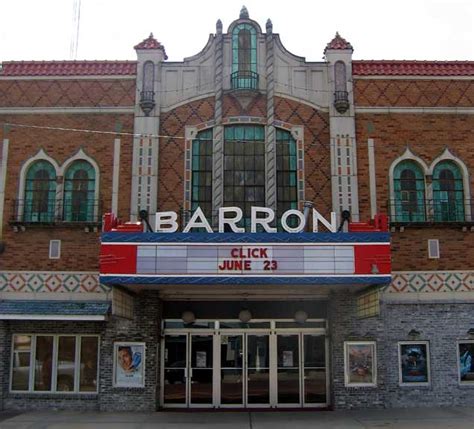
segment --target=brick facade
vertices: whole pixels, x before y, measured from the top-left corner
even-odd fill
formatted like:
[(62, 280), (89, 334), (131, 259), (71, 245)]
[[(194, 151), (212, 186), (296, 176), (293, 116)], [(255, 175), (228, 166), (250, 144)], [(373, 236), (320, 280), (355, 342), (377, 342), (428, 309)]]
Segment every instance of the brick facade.
[[(164, 47), (151, 37), (137, 47), (137, 62), (5, 62), (0, 77), (0, 173), (5, 173), (5, 183), (0, 183), (0, 201), (5, 205), (0, 233), (0, 299), (69, 299), (110, 300), (113, 295), (108, 286), (99, 284), (100, 221), (89, 226), (63, 222), (47, 225), (15, 222), (14, 206), (21, 193), (21, 170), (26, 163), (43, 151), (60, 166), (81, 151), (97, 164), (101, 179), (97, 182), (101, 214), (112, 211), (114, 197), (117, 201), (116, 215), (126, 222), (145, 206), (182, 213), (186, 184), (191, 185), (191, 167), (185, 157), (192, 141), (187, 128), (214, 129), (214, 172), (222, 170), (222, 131), (225, 126), (250, 123), (267, 126), (266, 158), (267, 190), (276, 179), (274, 127), (303, 130), (296, 140), (303, 145), (297, 156), (298, 201), (311, 201), (321, 214), (357, 206), (360, 221), (372, 218), (371, 170), (375, 177), (376, 212), (390, 214), (390, 166), (408, 151), (429, 166), (447, 150), (467, 167), (469, 191), (474, 191), (474, 79), (474, 63), (352, 61), (352, 46), (338, 35), (325, 47), (325, 62), (309, 62), (286, 51), (269, 23), (264, 34), (255, 22), (243, 16), (241, 21), (258, 29), (257, 78), (245, 78), (256, 87), (236, 88), (227, 71), (232, 69), (232, 35), (221, 32), (210, 38), (208, 48), (181, 63), (167, 63)], [(393, 282), (381, 290), (380, 313), (367, 311), (372, 317), (358, 317), (357, 293), (325, 286), (314, 295), (328, 301), (330, 406), (336, 408), (389, 407), (423, 405), (474, 405), (466, 387), (458, 384), (456, 344), (473, 324), (474, 223), (473, 218), (454, 223), (391, 224)], [(131, 289), (135, 316), (130, 320), (110, 315), (106, 322), (0, 321), (0, 356), (10, 356), (12, 333), (100, 334), (99, 394), (9, 394), (10, 358), (0, 360), (0, 409), (69, 409), (131, 411), (152, 411), (160, 408), (160, 364), (161, 316), (169, 290), (144, 291), (138, 286)], [(422, 388), (398, 386), (398, 342), (409, 340), (408, 331), (415, 329), (420, 332), (419, 340), (430, 341), (431, 385)], [(146, 342), (146, 386), (141, 389), (113, 388), (113, 344), (117, 341)], [(376, 387), (346, 387), (344, 381), (344, 341), (376, 341), (378, 374)], [(280, 306), (285, 298), (280, 289), (269, 284), (267, 302)], [(335, 84), (335, 64), (343, 62), (347, 73), (342, 89)], [(428, 239), (439, 239), (440, 259), (428, 259)], [(50, 240), (61, 240), (61, 258), (49, 259)], [(247, 295), (236, 295), (237, 285), (218, 298), (245, 302)], [(145, 83), (144, 63), (153, 63), (155, 81)], [(374, 144), (374, 166), (369, 162), (369, 142)], [(116, 139), (120, 140), (120, 163), (116, 155)], [(260, 289), (249, 286), (250, 292), (261, 293)], [(9, 158), (2, 172), (4, 154)], [(209, 298), (209, 290), (197, 299)], [(426, 173), (427, 186), (431, 186), (430, 175)], [(225, 186), (219, 182), (213, 192)]]

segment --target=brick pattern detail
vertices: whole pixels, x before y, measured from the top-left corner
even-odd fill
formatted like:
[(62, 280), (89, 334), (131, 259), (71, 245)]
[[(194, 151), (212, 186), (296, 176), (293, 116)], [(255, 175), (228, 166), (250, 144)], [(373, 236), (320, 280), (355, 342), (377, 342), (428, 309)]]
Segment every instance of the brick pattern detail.
[[(8, 133), (9, 148), (3, 232), (3, 239), (7, 246), (0, 258), (0, 268), (6, 271), (71, 271), (98, 271), (99, 233), (85, 233), (83, 228), (55, 226), (54, 228), (27, 226), (25, 232), (15, 233), (8, 224), (14, 212), (15, 201), (19, 196), (19, 188), (21, 167), (26, 161), (34, 156), (42, 149), (60, 165), (76, 154), (80, 148), (98, 164), (100, 173), (99, 186), (99, 200), (103, 213), (111, 209), (112, 194), (114, 134), (81, 133), (62, 130), (47, 130), (12, 127)], [(133, 131), (133, 115), (86, 114), (64, 115), (50, 115), (36, 114), (34, 115), (0, 115), (0, 122), (10, 122), (36, 126), (47, 124), (56, 127), (110, 131), (113, 132), (116, 121), (121, 123), (124, 131)], [(131, 184), (130, 165), (132, 165), (132, 137), (121, 136), (120, 170), (118, 204), (118, 217), (128, 220), (130, 215), (130, 200)], [(49, 242), (52, 238), (62, 240), (61, 249), (61, 258), (55, 260), (49, 259)], [(4, 137), (0, 128), (0, 139)]]
[(378, 79), (369, 80), (361, 79), (354, 79), (354, 98), (356, 107), (445, 107), (472, 107), (474, 104), (474, 80), (400, 80)]
[(171, 111), (162, 114), (160, 127), (161, 133), (164, 137), (160, 138), (160, 143), (158, 199), (160, 209), (171, 210), (179, 212), (182, 208), (183, 200), (183, 192), (185, 161), (184, 163), (185, 147), (185, 126), (190, 126), (199, 124), (210, 121), (214, 118), (214, 97), (196, 101), (179, 107)]
[(322, 213), (329, 213), (332, 209), (331, 182), (330, 157), (329, 119), (328, 115), (306, 105), (290, 100), (278, 97), (275, 97), (275, 119), (295, 125), (300, 125), (304, 126), (304, 144), (305, 152), (304, 157), (305, 179), (305, 198), (314, 202), (315, 206)]
[[(243, 97), (241, 101), (239, 101), (239, 96), (228, 94), (224, 96), (223, 105), (223, 117), (228, 117), (241, 116), (246, 117), (250, 116), (266, 118), (267, 113), (267, 109), (266, 105), (267, 101), (266, 97), (262, 94), (259, 93), (252, 96), (251, 95)], [(247, 100), (247, 97), (252, 97), (251, 100)]]
[(114, 106), (133, 107), (135, 103), (135, 79), (95, 79), (83, 80), (0, 80), (0, 107), (110, 107)]
[(106, 293), (110, 291), (110, 287), (100, 284), (98, 273), (70, 272), (25, 272), (0, 272), (0, 292), (44, 293), (52, 292), (57, 293)]
[(391, 284), (385, 287), (384, 292), (389, 293), (421, 293), (444, 292), (474, 292), (474, 271), (444, 272), (434, 272), (398, 272), (392, 273), (392, 280)]

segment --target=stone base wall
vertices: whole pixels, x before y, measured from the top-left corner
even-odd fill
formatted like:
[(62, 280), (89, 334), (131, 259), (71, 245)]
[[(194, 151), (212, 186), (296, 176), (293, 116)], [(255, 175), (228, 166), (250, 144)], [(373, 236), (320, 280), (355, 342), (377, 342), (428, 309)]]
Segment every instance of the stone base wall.
[[(8, 357), (0, 360), (0, 408), (15, 410), (67, 409), (72, 410), (133, 411), (155, 411), (158, 406), (159, 386), (159, 347), (160, 307), (157, 293), (144, 293), (135, 299), (134, 320), (129, 320), (112, 317), (107, 322), (63, 322), (41, 321), (18, 321), (0, 322), (0, 356)], [(11, 340), (14, 333), (47, 334), (93, 334), (100, 335), (99, 346), (99, 389), (98, 394), (9, 393), (11, 357)], [(113, 345), (115, 341), (146, 342), (145, 373), (145, 388), (113, 388)]]
[[(99, 407), (100, 411), (154, 411), (158, 408), (159, 388), (159, 355), (161, 307), (157, 292), (144, 292), (135, 298), (134, 319), (130, 320), (115, 318), (108, 322), (101, 338), (101, 354)], [(121, 388), (113, 387), (113, 345), (115, 341), (138, 342), (146, 342), (145, 373), (145, 388)]]
[[(330, 387), (332, 408), (337, 409), (366, 408), (385, 408), (386, 399), (385, 382), (385, 368), (379, 365), (385, 360), (386, 350), (383, 340), (384, 322), (381, 316), (364, 319), (357, 319), (356, 296), (348, 291), (332, 292), (329, 304), (329, 336), (331, 383)], [(344, 341), (376, 341), (378, 363), (377, 382), (377, 387), (345, 387), (344, 360)]]
[[(356, 301), (354, 296), (348, 292), (333, 293), (330, 302), (329, 322), (330, 326), (331, 400), (334, 409), (457, 406), (474, 406), (474, 385), (460, 385), (458, 381), (458, 340), (470, 340), (467, 332), (474, 324), (474, 303), (427, 303), (417, 304), (395, 303), (381, 303), (381, 316), (358, 320), (356, 316)], [(375, 341), (377, 349), (377, 387), (345, 387), (344, 382), (344, 341)], [(399, 386), (399, 362), (398, 349), (400, 341), (429, 341), (431, 383), (426, 386)], [(421, 334), (415, 339), (410, 337), (409, 333), (413, 328)]]

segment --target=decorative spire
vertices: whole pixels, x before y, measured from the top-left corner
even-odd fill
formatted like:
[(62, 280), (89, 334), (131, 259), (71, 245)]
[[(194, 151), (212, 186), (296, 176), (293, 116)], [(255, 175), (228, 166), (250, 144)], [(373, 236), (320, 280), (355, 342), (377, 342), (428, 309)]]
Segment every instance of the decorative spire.
[(222, 22), (219, 18), (216, 23), (216, 34), (222, 34), (223, 24), (222, 26)]
[(341, 37), (337, 31), (336, 34), (334, 38), (328, 43), (324, 51), (325, 54), (327, 50), (351, 50), (353, 53), (353, 48), (351, 44)]
[(145, 39), (140, 43), (135, 46), (134, 47), (135, 50), (159, 50), (163, 51), (164, 57), (165, 60), (169, 59), (168, 58), (166, 54), (164, 46), (162, 45), (154, 38), (153, 33), (150, 33), (150, 36), (146, 39)]
[(241, 8), (239, 19), (249, 19), (249, 13), (246, 7), (244, 6), (242, 6), (242, 10)]
[(272, 34), (273, 30), (273, 25), (271, 20), (269, 18), (266, 23), (266, 30), (267, 34)]

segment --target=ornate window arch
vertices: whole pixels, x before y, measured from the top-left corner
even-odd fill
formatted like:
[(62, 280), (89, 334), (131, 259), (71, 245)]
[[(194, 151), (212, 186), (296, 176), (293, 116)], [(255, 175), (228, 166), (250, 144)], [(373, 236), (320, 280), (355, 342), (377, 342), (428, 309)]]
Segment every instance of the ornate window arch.
[(392, 177), (393, 185), (392, 216), (392, 220), (396, 222), (422, 222), (426, 220), (425, 181), (424, 172), (420, 164), (413, 160), (409, 159), (405, 159), (397, 163), (394, 168)]
[(232, 32), (232, 66), (231, 85), (233, 89), (258, 89), (257, 59), (257, 32), (254, 26), (248, 23), (242, 23), (235, 26)]
[(82, 159), (71, 162), (65, 172), (64, 178), (63, 201), (63, 211), (64, 221), (69, 222), (94, 222), (97, 203), (95, 199), (96, 176), (94, 167), (87, 161)]
[(434, 166), (433, 171), (432, 191), (433, 193), (433, 205), (435, 220), (439, 222), (452, 221), (465, 221), (464, 199), (463, 176), (460, 168), (453, 160), (444, 160), (439, 162)]
[(56, 193), (57, 177), (55, 168), (52, 163), (44, 159), (39, 159), (34, 161), (28, 166), (24, 179), (25, 181), (23, 206), (21, 211), (25, 222), (45, 222), (49, 223), (55, 221)]

